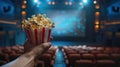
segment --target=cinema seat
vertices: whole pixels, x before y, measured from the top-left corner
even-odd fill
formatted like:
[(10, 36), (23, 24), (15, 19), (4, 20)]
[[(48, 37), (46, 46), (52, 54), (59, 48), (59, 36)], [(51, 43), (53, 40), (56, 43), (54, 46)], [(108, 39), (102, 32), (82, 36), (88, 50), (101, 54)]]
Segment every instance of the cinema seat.
[(68, 66), (74, 66), (74, 64), (76, 60), (80, 60), (80, 54), (68, 54)]
[(117, 63), (117, 67), (120, 67), (120, 61), (118, 62)]
[(77, 52), (75, 51), (67, 51), (65, 54), (65, 58), (68, 58), (68, 55), (71, 54), (77, 54)]
[(117, 67), (116, 63), (112, 60), (97, 60), (96, 62), (96, 66), (94, 67)]
[(51, 62), (52, 64), (52, 58), (51, 54), (42, 54), (44, 55), (40, 56), (39, 60), (41, 61), (45, 61), (44, 62), (45, 67), (51, 67), (52, 66)]
[(3, 53), (7, 53), (11, 52), (11, 47), (2, 47), (1, 50)]
[(1, 60), (0, 61), (0, 66), (8, 62)]
[(71, 53), (78, 53), (74, 50), (66, 50), (66, 54)]
[(8, 54), (0, 53), (0, 59), (1, 61), (5, 61), (8, 62), (9, 60), (9, 55)]
[(87, 49), (91, 51), (92, 50), (96, 50), (96, 47), (94, 46), (87, 46)]
[(99, 53), (101, 54), (96, 54), (96, 57), (94, 57), (98, 60), (107, 59), (111, 59), (110, 55), (109, 54), (105, 54)]
[(75, 67), (93, 67), (93, 63), (92, 60), (76, 60), (75, 65)]
[(85, 54), (89, 52), (86, 50), (79, 50), (78, 53), (81, 54)]
[(103, 51), (104, 51), (105, 48), (101, 46), (102, 47), (97, 47), (96, 50)]
[(15, 52), (18, 54), (23, 54), (25, 52), (23, 50), (19, 49), (19, 50)]
[(94, 60), (95, 57), (94, 54), (86, 53), (88, 54), (82, 54), (82, 59), (85, 59)]
[(114, 47), (113, 49), (112, 47), (113, 53), (120, 53), (120, 48), (118, 47)]
[(102, 52), (98, 50), (93, 50), (89, 52), (93, 54), (95, 54), (93, 55), (98, 54)]
[(20, 49), (16, 46), (11, 46), (11, 50), (16, 51), (18, 51)]
[(67, 50), (66, 55), (71, 54), (76, 54), (78, 52), (74, 51), (68, 51)]
[(37, 61), (37, 63), (36, 67), (46, 67), (44, 65), (44, 61)]
[(21, 55), (22, 54), (18, 54), (14, 53), (16, 54), (11, 54), (9, 57), (9, 61), (15, 60), (15, 59)]
[(119, 62), (120, 60), (120, 54), (116, 53), (112, 54), (111, 55), (112, 60), (117, 61), (115, 62)]
[(103, 51), (102, 52), (102, 53), (106, 54), (110, 54), (114, 51), (110, 50), (105, 50)]
[(105, 47), (104, 50), (111, 51), (113, 49), (110, 47)]
[(52, 58), (53, 60), (54, 58), (55, 53), (52, 51), (47, 51), (44, 53), (49, 54), (51, 54)]

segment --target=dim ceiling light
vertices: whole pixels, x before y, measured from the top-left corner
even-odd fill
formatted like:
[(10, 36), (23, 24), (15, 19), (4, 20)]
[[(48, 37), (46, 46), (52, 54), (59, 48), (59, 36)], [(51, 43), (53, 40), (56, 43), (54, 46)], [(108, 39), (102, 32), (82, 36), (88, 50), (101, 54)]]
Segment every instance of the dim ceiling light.
[(95, 4), (97, 4), (97, 1), (92, 2)]
[(98, 9), (101, 7), (98, 5), (96, 5), (95, 8)]
[(28, 3), (26, 2), (28, 1), (24, 1), (24, 4)]
[(55, 2), (52, 2), (52, 5), (55, 5)]
[(66, 5), (68, 5), (68, 2), (65, 2)]
[(39, 0), (34, 0), (35, 3), (39, 2), (37, 1)]
[(99, 23), (99, 21), (97, 21), (94, 23), (98, 25)]
[(95, 29), (98, 29), (99, 27), (99, 25), (95, 25)]
[(23, 12), (21, 13), (23, 16), (27, 14), (26, 13), (25, 11), (21, 11)]
[(69, 5), (72, 5), (72, 2), (69, 2)]
[(52, 2), (48, 2), (49, 6), (51, 3)]
[(99, 13), (101, 12), (96, 12), (97, 15), (101, 14)]
[(26, 5), (22, 5), (22, 8), (25, 9), (26, 7)]
[(79, 2), (79, 5), (82, 5), (82, 2)]
[(95, 15), (98, 16), (100, 15), (100, 12), (96, 12)]
[(87, 0), (83, 0), (84, 3), (87, 3)]

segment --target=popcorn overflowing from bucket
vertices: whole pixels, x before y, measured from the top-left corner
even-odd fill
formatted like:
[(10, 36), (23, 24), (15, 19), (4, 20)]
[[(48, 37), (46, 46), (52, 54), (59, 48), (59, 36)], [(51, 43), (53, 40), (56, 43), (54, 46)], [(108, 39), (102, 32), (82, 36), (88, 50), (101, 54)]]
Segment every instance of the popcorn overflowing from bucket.
[(49, 42), (50, 41), (50, 37), (51, 31), (54, 26), (54, 23), (51, 22), (49, 18), (46, 17), (46, 15), (37, 14), (37, 16), (33, 15), (32, 14), (31, 18), (26, 19), (28, 20), (23, 20), (22, 23), (22, 28), (24, 29), (29, 41), (32, 43), (37, 45), (45, 42)]

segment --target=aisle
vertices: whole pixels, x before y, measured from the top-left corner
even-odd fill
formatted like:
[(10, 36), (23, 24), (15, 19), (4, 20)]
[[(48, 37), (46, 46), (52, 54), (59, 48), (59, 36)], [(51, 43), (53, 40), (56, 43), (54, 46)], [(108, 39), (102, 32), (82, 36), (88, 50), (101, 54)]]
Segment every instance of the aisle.
[(65, 60), (63, 54), (64, 53), (60, 50), (59, 50), (56, 55), (54, 67), (66, 67)]

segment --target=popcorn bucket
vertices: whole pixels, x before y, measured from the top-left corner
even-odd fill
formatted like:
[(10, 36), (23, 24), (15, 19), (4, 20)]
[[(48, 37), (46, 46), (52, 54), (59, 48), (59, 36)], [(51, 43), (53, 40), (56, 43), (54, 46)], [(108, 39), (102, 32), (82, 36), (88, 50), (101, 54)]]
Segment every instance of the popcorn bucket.
[(30, 42), (33, 44), (38, 45), (42, 43), (49, 42), (50, 40), (51, 29), (47, 28), (35, 29), (31, 29), (33, 28), (29, 29), (25, 29), (26, 34), (29, 41)]

